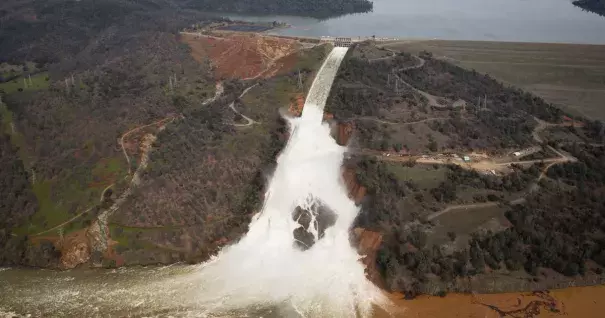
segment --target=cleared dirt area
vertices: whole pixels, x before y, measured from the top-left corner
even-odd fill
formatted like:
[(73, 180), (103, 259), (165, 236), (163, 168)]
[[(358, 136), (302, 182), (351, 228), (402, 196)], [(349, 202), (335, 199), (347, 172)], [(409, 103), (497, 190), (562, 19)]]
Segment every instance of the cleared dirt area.
[(285, 65), (296, 61), (284, 58), (297, 51), (301, 47), (297, 40), (251, 34), (241, 34), (233, 33), (216, 36), (210, 36), (192, 33), (181, 33), (181, 40), (192, 48), (191, 54), (198, 62), (203, 63), (209, 60), (214, 69), (215, 76), (220, 79), (225, 78), (254, 79), (253, 78), (273, 76), (283, 68), (288, 68), (292, 65)]
[(498, 79), (530, 91), (563, 108), (574, 114), (605, 120), (605, 107), (602, 106), (605, 101), (605, 45), (586, 45), (523, 43), (456, 41), (431, 41), (410, 41), (403, 43), (390, 43), (385, 47), (417, 53), (424, 50), (434, 53), (435, 57), (443, 59), (468, 69), (474, 69), (480, 72), (488, 74)]

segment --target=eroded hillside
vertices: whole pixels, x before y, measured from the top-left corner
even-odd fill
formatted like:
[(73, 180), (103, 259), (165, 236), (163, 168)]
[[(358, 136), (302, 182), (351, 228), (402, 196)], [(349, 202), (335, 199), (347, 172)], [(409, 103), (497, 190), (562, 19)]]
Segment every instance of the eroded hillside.
[(300, 49), (301, 45), (296, 40), (266, 36), (255, 34), (238, 34), (228, 33), (212, 35), (207, 35), (191, 33), (183, 33), (182, 40), (192, 48), (192, 56), (200, 63), (208, 62), (212, 65), (216, 78), (231, 78), (246, 79), (265, 78), (273, 76), (281, 69), (287, 70), (291, 68), (294, 61), (285, 66), (283, 58)]

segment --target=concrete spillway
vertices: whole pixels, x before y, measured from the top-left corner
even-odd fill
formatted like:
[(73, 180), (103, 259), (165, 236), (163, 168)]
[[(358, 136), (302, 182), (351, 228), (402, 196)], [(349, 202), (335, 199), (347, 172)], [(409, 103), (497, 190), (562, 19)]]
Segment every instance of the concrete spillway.
[[(314, 81), (307, 96), (301, 117), (306, 117), (317, 114), (316, 109), (323, 114), (324, 109), (334, 80), (340, 65), (348, 50), (348, 47), (335, 47), (328, 56), (323, 64)], [(322, 122), (320, 118), (318, 122)]]
[[(338, 68), (348, 48), (334, 48), (323, 64), (312, 85), (301, 118), (289, 118), (291, 135), (287, 145), (277, 159), (277, 167), (270, 180), (262, 210), (253, 218), (247, 234), (237, 243), (224, 249), (210, 261), (196, 266), (178, 266), (153, 269), (126, 269), (109, 272), (61, 273), (46, 271), (21, 272), (17, 270), (0, 271), (0, 280), (5, 279), (9, 284), (0, 284), (0, 310), (32, 313), (36, 316), (113, 316), (117, 315), (195, 317), (340, 317), (370, 316), (373, 304), (384, 304), (382, 293), (365, 277), (364, 268), (349, 240), (349, 231), (359, 210), (348, 197), (341, 175), (341, 166), (346, 148), (338, 145), (330, 135), (330, 126), (322, 122), (323, 110)], [(13, 278), (16, 273), (22, 277)]]

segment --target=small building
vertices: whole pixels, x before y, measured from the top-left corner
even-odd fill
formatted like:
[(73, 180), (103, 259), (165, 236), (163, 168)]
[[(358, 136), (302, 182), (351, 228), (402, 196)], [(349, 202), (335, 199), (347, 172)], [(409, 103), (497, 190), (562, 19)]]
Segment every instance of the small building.
[(517, 151), (518, 152), (514, 152), (513, 154), (515, 157), (519, 157), (521, 154), (521, 152)]
[(471, 160), (472, 159), (468, 156), (463, 156), (464, 163), (465, 162), (470, 162)]
[(348, 37), (336, 37), (334, 41), (335, 46), (340, 47), (348, 47), (352, 45), (352, 38)]

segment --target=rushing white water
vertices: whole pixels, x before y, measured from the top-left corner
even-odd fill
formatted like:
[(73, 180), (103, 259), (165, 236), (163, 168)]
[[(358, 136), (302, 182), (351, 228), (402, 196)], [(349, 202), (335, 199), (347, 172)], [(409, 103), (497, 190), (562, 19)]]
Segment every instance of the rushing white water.
[[(370, 312), (372, 303), (379, 303), (381, 294), (372, 283), (367, 280), (358, 254), (349, 242), (349, 230), (359, 210), (348, 196), (341, 177), (341, 167), (345, 148), (338, 145), (330, 135), (329, 125), (322, 123), (323, 109), (338, 67), (347, 52), (347, 48), (335, 48), (325, 61), (311, 88), (301, 118), (290, 119), (291, 135), (287, 145), (277, 160), (278, 164), (269, 185), (266, 199), (262, 211), (251, 224), (249, 232), (239, 243), (224, 250), (215, 261), (204, 267), (198, 274), (206, 284), (200, 294), (204, 302), (228, 307), (239, 308), (261, 303), (282, 304), (303, 316), (322, 317), (351, 317), (358, 313), (365, 316)], [(334, 225), (326, 229), (322, 238), (318, 240), (318, 228), (314, 216), (309, 230), (317, 242), (311, 247), (304, 251), (294, 246), (293, 231), (300, 226), (291, 216), (297, 207), (317, 212), (317, 205), (325, 206), (337, 216)]]
[[(347, 48), (333, 48), (312, 84), (301, 118), (290, 118), (290, 139), (277, 160), (277, 167), (270, 181), (262, 211), (254, 217), (247, 234), (237, 243), (224, 249), (209, 262), (195, 266), (178, 266), (150, 269), (139, 268), (121, 269), (111, 272), (62, 273), (42, 270), (38, 271), (20, 272), (18, 277), (11, 275), (15, 270), (0, 272), (0, 280), (5, 279), (7, 284), (0, 284), (0, 310), (13, 310), (45, 317), (96, 316), (221, 317), (369, 317), (373, 305), (385, 305), (386, 300), (380, 291), (366, 277), (358, 254), (349, 241), (349, 231), (359, 209), (349, 198), (341, 176), (342, 161), (346, 149), (335, 142), (326, 123), (322, 122), (324, 106), (339, 65), (347, 52)], [(308, 226), (300, 228), (306, 216)], [(297, 231), (300, 235), (296, 239), (293, 233)]]

